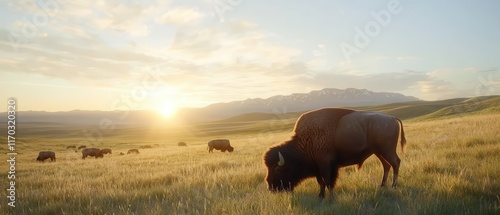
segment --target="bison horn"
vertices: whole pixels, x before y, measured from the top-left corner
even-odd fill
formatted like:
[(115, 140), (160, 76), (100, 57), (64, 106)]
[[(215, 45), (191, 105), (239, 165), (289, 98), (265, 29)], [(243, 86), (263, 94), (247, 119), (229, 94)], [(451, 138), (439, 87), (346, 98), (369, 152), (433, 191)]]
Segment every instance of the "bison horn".
[(284, 166), (285, 165), (285, 161), (281, 153), (279, 151), (278, 154), (279, 158), (278, 165), (280, 166)]

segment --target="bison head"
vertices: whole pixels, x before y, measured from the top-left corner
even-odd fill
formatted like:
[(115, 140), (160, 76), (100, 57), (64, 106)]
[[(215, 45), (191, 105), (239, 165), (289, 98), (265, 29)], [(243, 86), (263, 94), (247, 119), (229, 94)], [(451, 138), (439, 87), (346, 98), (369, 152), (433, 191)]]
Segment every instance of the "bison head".
[(103, 158), (104, 156), (104, 154), (102, 150), (99, 150), (99, 151), (96, 155), (95, 157), (98, 158)]
[(229, 151), (227, 152), (233, 152), (234, 150), (234, 148), (230, 146), (229, 146), (227, 150)]
[(268, 185), (268, 189), (273, 192), (277, 191), (281, 192), (286, 191), (293, 191), (294, 187), (299, 184), (302, 179), (304, 178), (301, 173), (301, 165), (297, 163), (298, 159), (285, 147), (282, 145), (270, 149), (265, 153), (264, 157), (264, 161), (268, 171), (266, 178), (266, 181)]

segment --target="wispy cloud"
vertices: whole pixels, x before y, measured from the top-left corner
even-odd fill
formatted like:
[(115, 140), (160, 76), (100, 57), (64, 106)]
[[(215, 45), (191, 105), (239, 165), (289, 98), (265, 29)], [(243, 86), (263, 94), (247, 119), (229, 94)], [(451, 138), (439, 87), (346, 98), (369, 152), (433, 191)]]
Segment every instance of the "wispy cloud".
[(204, 15), (204, 14), (193, 8), (176, 8), (168, 11), (159, 17), (155, 19), (157, 23), (162, 24), (167, 24), (177, 26), (185, 26), (197, 24), (197, 23)]

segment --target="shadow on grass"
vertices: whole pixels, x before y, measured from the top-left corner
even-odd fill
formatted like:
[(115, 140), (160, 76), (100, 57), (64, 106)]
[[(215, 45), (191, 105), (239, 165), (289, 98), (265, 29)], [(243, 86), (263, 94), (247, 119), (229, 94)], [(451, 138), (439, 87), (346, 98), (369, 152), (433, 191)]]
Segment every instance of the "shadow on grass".
[[(352, 188), (340, 187), (335, 189), (333, 195), (327, 194), (325, 199), (318, 198), (317, 193), (305, 192), (292, 193), (291, 204), (305, 214), (499, 214), (500, 210), (500, 194), (492, 194), (493, 191), (480, 191), (470, 186), (458, 187), (451, 192), (445, 192), (441, 190), (433, 189), (426, 189), (422, 187), (408, 186), (403, 185), (397, 188), (383, 187), (356, 187)], [(495, 185), (489, 188), (498, 190), (498, 186)]]

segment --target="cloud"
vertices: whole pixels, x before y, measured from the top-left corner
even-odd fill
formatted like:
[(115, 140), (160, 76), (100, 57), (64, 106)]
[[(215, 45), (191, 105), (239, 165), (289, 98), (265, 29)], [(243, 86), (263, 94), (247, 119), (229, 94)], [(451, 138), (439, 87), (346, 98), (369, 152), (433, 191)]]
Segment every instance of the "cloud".
[(280, 45), (276, 42), (273, 42), (273, 35), (250, 22), (241, 21), (239, 22), (229, 22), (221, 23), (216, 26), (196, 28), (179, 28), (174, 41), (167, 51), (178, 57), (180, 57), (185, 60), (190, 60), (202, 63), (224, 63), (240, 61), (249, 62), (256, 62), (263, 64), (290, 62), (292, 58), (299, 56), (302, 52), (298, 49)]
[[(166, 3), (151, 4), (147, 1), (139, 3), (129, 3), (118, 1), (99, 1), (94, 2), (68, 1), (61, 2), (58, 8), (49, 10), (45, 9), (33, 2), (22, 1), (9, 4), (8, 11), (18, 11), (21, 17), (8, 25), (0, 26), (0, 56), (4, 62), (0, 66), (0, 73), (22, 73), (62, 79), (85, 85), (103, 85), (112, 86), (112, 82), (122, 82), (130, 77), (138, 67), (157, 63), (163, 60), (154, 52), (147, 52), (144, 47), (131, 48), (128, 44), (132, 44), (149, 34), (148, 19), (156, 16)], [(47, 13), (49, 19), (47, 25), (38, 25), (28, 22), (36, 13), (42, 14)], [(22, 34), (23, 28), (27, 26), (35, 28), (37, 35), (28, 37)], [(20, 19), (24, 16), (29, 19)]]
[(184, 26), (193, 25), (197, 23), (204, 15), (202, 13), (195, 9), (191, 8), (176, 8), (166, 12), (162, 15), (161, 16), (156, 18), (155, 21), (160, 24), (168, 24), (178, 26)]

